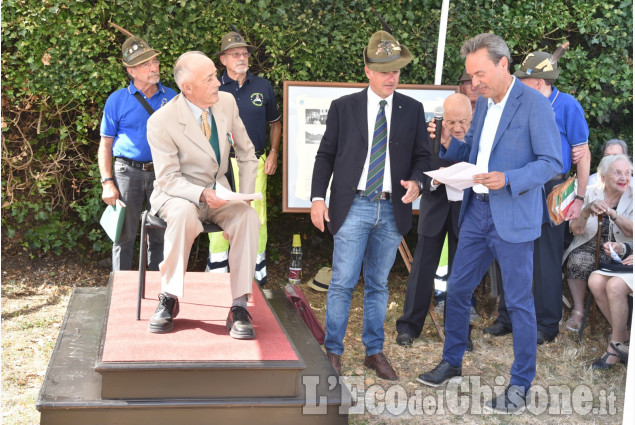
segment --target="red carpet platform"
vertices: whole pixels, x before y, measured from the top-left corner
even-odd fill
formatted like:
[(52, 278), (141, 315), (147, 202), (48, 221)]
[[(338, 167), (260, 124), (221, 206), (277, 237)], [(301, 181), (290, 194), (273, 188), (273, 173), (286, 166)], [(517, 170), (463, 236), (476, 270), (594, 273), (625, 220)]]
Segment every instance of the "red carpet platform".
[(254, 282), (253, 295), (247, 309), (252, 316), (256, 336), (255, 340), (237, 340), (231, 337), (225, 325), (232, 299), (230, 293), (229, 274), (205, 273), (186, 273), (184, 296), (179, 300), (180, 312), (175, 321), (174, 331), (166, 334), (153, 334), (148, 332), (148, 321), (158, 305), (157, 296), (160, 292), (160, 272), (147, 272), (146, 285), (146, 298), (142, 300), (141, 320), (135, 321), (137, 295), (138, 271), (123, 271), (114, 273), (109, 310), (101, 362), (149, 362), (280, 361), (297, 361), (298, 357), (258, 286)]
[(184, 296), (179, 299), (180, 311), (172, 333), (154, 334), (147, 332), (148, 322), (158, 304), (157, 296), (160, 292), (160, 277), (158, 272), (148, 272), (146, 280), (146, 299), (142, 299), (141, 320), (136, 321), (136, 308), (138, 288), (138, 273), (133, 271), (111, 273), (110, 295), (107, 310), (107, 321), (102, 334), (102, 350), (96, 369), (102, 376), (101, 397), (113, 399), (197, 398), (232, 397), (295, 396), (298, 392), (300, 372), (307, 367), (255, 282), (252, 299), (248, 306), (256, 336), (254, 340), (238, 340), (231, 337), (225, 325), (232, 299), (230, 294), (229, 275), (198, 272), (186, 273)]
[[(102, 362), (101, 355), (104, 345), (104, 336), (115, 274), (111, 274), (108, 287), (82, 287), (74, 290), (35, 406), (41, 413), (40, 425), (119, 425), (164, 424), (194, 425), (209, 424), (252, 424), (301, 425), (347, 424), (351, 397), (345, 386), (333, 385), (334, 371), (324, 352), (282, 291), (258, 290), (271, 310), (275, 320), (279, 322), (299, 360), (293, 361), (234, 361), (230, 359), (214, 361)], [(138, 328), (138, 335), (145, 335), (145, 326), (155, 302), (144, 313), (145, 320), (136, 323), (136, 308), (129, 307), (124, 320), (126, 326)], [(209, 329), (210, 323), (220, 327), (216, 317), (210, 318), (208, 310), (202, 316), (203, 322), (182, 328), (175, 335), (188, 332), (193, 328)], [(136, 300), (136, 280), (117, 274), (117, 283), (130, 287), (129, 304)], [(319, 399), (320, 413), (305, 413), (305, 407)], [(317, 382), (317, 386), (301, 384), (310, 376), (309, 382)], [(264, 319), (257, 319), (259, 328), (264, 327)], [(204, 304), (197, 300), (188, 302), (187, 311), (190, 304)], [(213, 332), (201, 332), (206, 339)]]

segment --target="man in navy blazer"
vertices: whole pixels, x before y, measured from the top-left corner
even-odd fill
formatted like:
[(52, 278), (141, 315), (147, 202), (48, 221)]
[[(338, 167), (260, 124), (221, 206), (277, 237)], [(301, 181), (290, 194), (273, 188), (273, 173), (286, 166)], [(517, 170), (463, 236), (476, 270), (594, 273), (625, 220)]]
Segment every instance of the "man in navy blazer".
[(464, 143), (455, 140), (443, 129), (441, 139), (442, 155), (445, 159), (469, 162), (488, 172), (474, 175), (475, 187), (465, 191), (459, 222), (460, 228), (459, 243), (448, 287), (446, 302), (446, 336), (442, 360), (432, 371), (419, 375), (418, 381), (436, 387), (449, 380), (460, 379), (462, 372), (461, 365), (468, 338), (470, 300), (474, 290), (494, 259), (498, 260), (501, 268), (507, 306), (512, 320), (514, 355), (509, 385), (502, 394), (486, 403), (485, 410), (508, 413), (524, 411), (526, 397), (535, 375), (536, 363), (536, 320), (532, 291), (533, 241), (540, 236), (542, 224), (548, 217), (542, 186), (561, 170), (562, 164), (559, 134), (549, 101), (537, 91), (528, 88), (509, 73), (510, 53), (504, 39), (486, 32), (463, 43), (461, 53), (465, 58), (466, 70), (482, 97), (477, 102), (472, 124)]
[[(364, 266), (364, 304), (362, 341), (366, 352), (364, 366), (376, 370), (378, 377), (396, 381), (397, 375), (383, 354), (384, 326), (388, 297), (387, 279), (403, 235), (412, 227), (412, 202), (419, 196), (422, 173), (428, 168), (429, 151), (424, 111), (421, 103), (396, 91), (401, 68), (410, 62), (412, 56), (406, 47), (398, 43), (392, 35), (384, 31), (378, 31), (371, 38), (364, 52), (365, 71), (369, 81), (369, 89), (333, 100), (328, 113), (325, 132), (317, 152), (313, 173), (311, 195), (312, 202), (311, 217), (313, 223), (319, 230), (324, 231), (324, 221), (334, 236), (333, 273), (327, 297), (325, 346), (329, 360), (337, 373), (341, 374), (341, 356), (344, 350), (343, 341), (346, 331), (353, 290), (359, 279), (362, 262)], [(331, 176), (330, 204), (327, 209), (325, 201)]]

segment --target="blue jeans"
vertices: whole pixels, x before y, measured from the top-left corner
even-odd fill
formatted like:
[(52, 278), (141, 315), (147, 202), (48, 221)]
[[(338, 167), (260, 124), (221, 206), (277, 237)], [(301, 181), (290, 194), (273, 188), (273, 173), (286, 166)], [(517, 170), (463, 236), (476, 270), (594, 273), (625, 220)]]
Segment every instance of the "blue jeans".
[[(126, 206), (125, 215), (119, 243), (113, 244), (112, 253), (112, 261), (113, 271), (124, 270), (131, 270), (136, 237), (140, 223), (140, 218), (145, 202), (146, 209), (150, 210), (150, 197), (152, 193), (155, 176), (154, 171), (144, 171), (115, 160), (113, 166), (115, 183), (120, 193), (120, 199)], [(148, 270), (159, 271), (159, 264), (163, 259), (163, 239), (164, 229), (148, 229)]]
[(455, 367), (461, 365), (467, 343), (469, 330), (469, 311), (474, 290), (495, 258), (500, 264), (505, 294), (505, 299), (512, 322), (514, 359), (511, 369), (510, 385), (519, 385), (528, 390), (535, 376), (536, 366), (536, 320), (532, 287), (533, 254), (534, 242), (511, 243), (502, 239), (494, 226), (489, 203), (473, 199), (469, 204), (461, 226), (458, 246), (447, 288), (445, 320), (446, 338), (443, 351), (443, 359)]
[(342, 226), (334, 236), (333, 273), (327, 296), (325, 348), (327, 352), (341, 355), (344, 350), (343, 340), (346, 332), (353, 290), (359, 279), (361, 267), (363, 262), (364, 293), (362, 342), (365, 346), (366, 355), (370, 356), (382, 352), (384, 339), (384, 324), (389, 293), (387, 285), (388, 275), (395, 261), (396, 253), (402, 238), (395, 224), (392, 204), (386, 200), (371, 201), (365, 196), (356, 195), (349, 212)]

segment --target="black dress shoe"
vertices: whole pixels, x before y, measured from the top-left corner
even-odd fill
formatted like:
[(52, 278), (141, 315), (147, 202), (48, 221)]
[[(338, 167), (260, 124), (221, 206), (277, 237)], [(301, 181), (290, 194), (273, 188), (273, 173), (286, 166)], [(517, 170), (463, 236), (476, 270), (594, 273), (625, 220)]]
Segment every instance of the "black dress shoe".
[(503, 414), (520, 414), (526, 409), (526, 399), (528, 392), (526, 392), (522, 386), (509, 385), (502, 394), (485, 403), (484, 410), (486, 412), (491, 412)]
[(173, 319), (179, 314), (179, 304), (177, 298), (173, 298), (163, 293), (159, 294), (159, 304), (153, 315), (151, 316), (148, 327), (149, 332), (154, 333), (165, 333), (169, 332), (173, 329), (174, 325)]
[(397, 344), (405, 347), (409, 347), (413, 345), (414, 337), (405, 332), (398, 332), (398, 334), (396, 338), (396, 342)]
[(226, 326), (229, 331), (230, 329), (230, 336), (236, 339), (255, 339), (255, 332), (250, 321), (251, 317), (246, 308), (239, 306), (232, 306), (227, 317)]
[(540, 345), (553, 341), (557, 335), (557, 333), (552, 335), (548, 335), (545, 333), (539, 330), (537, 330), (537, 345)]
[(497, 320), (492, 324), (492, 325), (483, 329), (483, 333), (490, 334), (494, 336), (503, 336), (512, 333), (512, 329), (508, 327), (504, 324)]
[(461, 365), (457, 368), (452, 366), (445, 360), (439, 363), (433, 370), (419, 375), (417, 381), (429, 386), (437, 387), (450, 380), (461, 380), (462, 369)]

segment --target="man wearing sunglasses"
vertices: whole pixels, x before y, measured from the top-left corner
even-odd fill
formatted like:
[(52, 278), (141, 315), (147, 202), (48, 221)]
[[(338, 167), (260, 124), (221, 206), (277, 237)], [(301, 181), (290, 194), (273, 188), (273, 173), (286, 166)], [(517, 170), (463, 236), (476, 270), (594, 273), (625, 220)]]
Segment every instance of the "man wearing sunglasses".
[[(267, 176), (276, 173), (282, 127), (274, 91), (270, 82), (263, 78), (253, 75), (249, 69), (249, 59), (252, 53), (256, 51), (256, 47), (247, 44), (240, 33), (233, 31), (225, 34), (222, 39), (221, 48), (215, 55), (226, 69), (219, 78), (221, 85), (219, 90), (231, 93), (234, 97), (238, 106), (239, 113), (255, 149), (256, 155), (259, 161), (255, 188), (255, 192), (262, 192), (263, 200), (252, 201), (252, 205), (258, 214), (262, 224), (259, 236), (257, 260), (254, 277), (261, 286), (266, 284), (267, 277), (265, 253), (267, 238), (266, 213), (266, 198)], [(207, 271), (218, 272), (227, 272), (229, 246), (229, 242), (223, 238), (222, 232), (210, 234), (210, 254), (208, 258)], [(267, 141), (266, 123), (269, 123), (270, 151), (266, 153)], [(232, 161), (236, 161), (231, 152)], [(233, 169), (237, 170), (235, 163)], [(237, 181), (237, 187), (241, 182)]]

